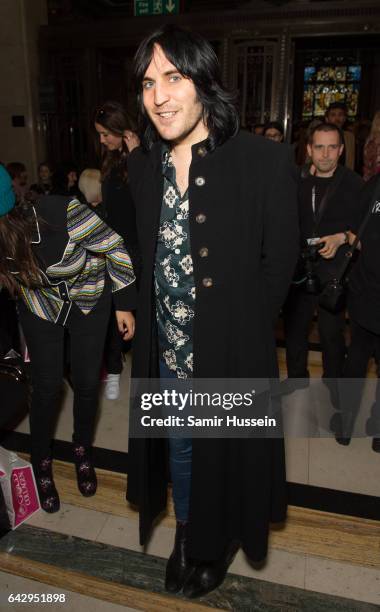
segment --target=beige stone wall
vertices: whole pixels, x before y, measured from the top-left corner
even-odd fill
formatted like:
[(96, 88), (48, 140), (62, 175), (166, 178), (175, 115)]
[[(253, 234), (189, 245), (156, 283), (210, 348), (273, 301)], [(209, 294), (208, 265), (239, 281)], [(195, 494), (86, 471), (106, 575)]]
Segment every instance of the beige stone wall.
[[(21, 161), (27, 166), (30, 182), (36, 179), (36, 166), (44, 157), (43, 139), (39, 129), (38, 112), (38, 34), (39, 26), (47, 23), (47, 11), (46, 0), (0, 0), (0, 157), (0, 161), (6, 163), (13, 161)], [(25, 127), (12, 127), (11, 115), (23, 115), (25, 119)]]

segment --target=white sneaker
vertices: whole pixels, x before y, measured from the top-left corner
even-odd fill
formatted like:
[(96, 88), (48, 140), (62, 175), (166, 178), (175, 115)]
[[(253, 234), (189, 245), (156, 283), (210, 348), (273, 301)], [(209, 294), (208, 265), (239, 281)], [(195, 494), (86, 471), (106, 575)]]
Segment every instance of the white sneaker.
[(107, 399), (112, 400), (118, 400), (120, 393), (120, 374), (108, 374), (106, 379), (105, 390), (105, 395)]

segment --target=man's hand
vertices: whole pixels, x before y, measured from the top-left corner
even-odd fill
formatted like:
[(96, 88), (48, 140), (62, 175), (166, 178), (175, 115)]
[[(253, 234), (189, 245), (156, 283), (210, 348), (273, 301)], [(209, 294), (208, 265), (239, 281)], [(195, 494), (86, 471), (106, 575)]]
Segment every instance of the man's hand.
[(135, 319), (133, 314), (129, 311), (120, 311), (116, 310), (116, 317), (119, 330), (124, 340), (129, 340), (133, 338), (135, 331)]
[(346, 243), (346, 237), (344, 231), (336, 234), (322, 237), (321, 236), (319, 244), (324, 243), (323, 248), (319, 250), (319, 254), (326, 259), (330, 259), (334, 258), (339, 247)]
[(128, 150), (130, 154), (134, 149), (140, 145), (140, 140), (136, 133), (130, 130), (125, 130), (124, 133), (123, 138)]

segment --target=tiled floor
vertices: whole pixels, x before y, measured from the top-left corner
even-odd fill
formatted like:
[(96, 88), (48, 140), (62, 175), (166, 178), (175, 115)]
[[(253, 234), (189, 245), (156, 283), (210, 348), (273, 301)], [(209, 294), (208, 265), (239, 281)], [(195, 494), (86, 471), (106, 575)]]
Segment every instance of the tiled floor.
[(174, 610), (179, 612), (203, 610), (205, 606), (231, 611), (235, 610), (251, 612), (357, 612), (376, 612), (379, 606), (369, 603), (357, 602), (350, 597), (351, 590), (346, 589), (346, 598), (341, 598), (295, 587), (262, 580), (259, 573), (252, 579), (230, 572), (221, 587), (197, 601), (189, 601), (180, 594), (176, 596), (170, 595), (164, 589), (165, 560), (153, 555), (148, 555), (115, 546), (60, 534), (29, 526), (23, 526), (15, 532), (7, 534), (0, 542), (0, 557), (4, 567), (16, 573), (20, 571), (31, 573), (36, 579), (40, 579), (42, 566), (47, 582), (65, 587), (67, 582), (80, 592), (96, 594), (100, 600), (124, 603), (133, 607), (141, 607), (145, 610)]
[[(370, 439), (353, 439), (349, 447), (338, 446), (332, 438), (308, 439), (297, 435), (286, 439), (288, 481), (378, 496), (380, 492), (379, 479), (380, 455), (373, 452), (370, 447)], [(234, 573), (276, 583), (328, 593), (372, 603), (380, 604), (380, 576), (378, 570), (296, 553), (279, 550), (271, 550), (266, 565), (260, 569), (252, 567), (240, 552), (230, 569)], [(62, 509), (57, 515), (38, 514), (31, 520), (31, 524), (64, 534), (138, 551), (142, 550), (138, 542), (137, 524), (134, 520), (122, 518), (70, 505), (64, 503)], [(121, 380), (121, 399), (111, 402), (101, 397), (95, 446), (127, 452), (128, 422), (128, 399), (130, 362), (128, 358)], [(319, 420), (319, 424), (325, 426), (327, 417), (317, 405), (325, 391), (320, 384), (312, 381), (312, 391), (297, 391), (285, 399), (285, 413), (288, 425), (296, 424), (300, 429), (307, 419), (309, 424)], [(145, 552), (165, 558), (170, 554), (173, 540), (173, 530), (163, 525), (158, 525)], [(58, 423), (56, 437), (65, 440), (71, 440), (72, 406), (72, 391), (67, 387)], [(370, 405), (373, 386), (371, 382), (367, 387), (366, 403)], [(18, 431), (28, 432), (28, 423), (26, 418), (18, 427)], [(90, 606), (94, 611), (98, 608)]]
[[(232, 573), (271, 582), (339, 596), (380, 605), (380, 570), (361, 567), (349, 563), (339, 562), (312, 556), (271, 549), (264, 567), (252, 567), (240, 550), (230, 569)], [(161, 557), (168, 558), (172, 548), (174, 537), (174, 530), (162, 525), (157, 526), (147, 547), (144, 549), (139, 545), (137, 521), (88, 510), (64, 503), (61, 511), (53, 516), (40, 512), (29, 521), (30, 525), (44, 528), (63, 534), (69, 534), (101, 543), (124, 548)]]
[(341, 563), (316, 557), (307, 556), (306, 560), (305, 583), (305, 589), (328, 592), (330, 594), (374, 603), (379, 605), (380, 611), (380, 571), (373, 569), (360, 567), (344, 563)]

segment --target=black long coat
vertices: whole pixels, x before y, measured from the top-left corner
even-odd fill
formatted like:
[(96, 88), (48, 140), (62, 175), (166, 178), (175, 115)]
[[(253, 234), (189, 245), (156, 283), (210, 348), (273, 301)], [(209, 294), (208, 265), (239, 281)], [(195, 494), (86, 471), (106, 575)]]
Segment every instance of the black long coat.
[[(193, 146), (189, 178), (190, 236), (196, 291), (196, 302), (193, 333), (194, 377), (210, 378), (275, 377), (278, 372), (273, 326), (289, 287), (298, 253), (298, 234), (296, 181), (288, 147), (243, 132), (208, 153), (201, 144)], [(192, 477), (189, 524), (190, 530), (189, 555), (201, 559), (216, 559), (230, 538), (239, 539), (246, 554), (253, 560), (262, 560), (266, 554), (269, 521), (282, 521), (286, 513), (284, 451), (282, 439), (193, 439)], [(158, 377), (157, 340), (153, 283), (156, 244), (162, 200), (163, 182), (161, 163), (161, 148), (158, 143), (148, 154), (137, 148), (129, 158), (130, 185), (136, 208), (138, 234), (143, 263), (133, 360), (133, 376), (137, 378)], [(159, 439), (131, 439), (129, 445), (129, 462), (127, 499), (140, 508), (140, 541), (146, 542), (153, 519), (165, 508), (167, 483), (166, 441)], [(208, 247), (208, 257), (201, 257), (199, 250)], [(205, 278), (212, 278), (212, 287), (202, 284)]]

